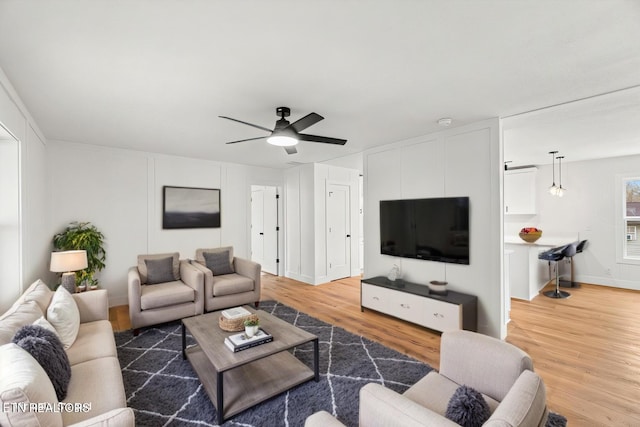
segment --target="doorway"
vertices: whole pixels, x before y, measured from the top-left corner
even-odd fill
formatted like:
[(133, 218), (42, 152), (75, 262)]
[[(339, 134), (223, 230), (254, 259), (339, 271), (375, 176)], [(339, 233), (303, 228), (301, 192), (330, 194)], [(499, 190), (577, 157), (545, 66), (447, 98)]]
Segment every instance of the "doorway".
[(267, 186), (251, 186), (251, 259), (261, 264), (263, 272), (275, 275), (279, 275), (279, 237), (278, 208), (279, 195), (277, 187)]
[(329, 281), (351, 276), (351, 258), (350, 187), (349, 185), (333, 183), (327, 183), (326, 203), (327, 217), (327, 230), (326, 237), (328, 277)]

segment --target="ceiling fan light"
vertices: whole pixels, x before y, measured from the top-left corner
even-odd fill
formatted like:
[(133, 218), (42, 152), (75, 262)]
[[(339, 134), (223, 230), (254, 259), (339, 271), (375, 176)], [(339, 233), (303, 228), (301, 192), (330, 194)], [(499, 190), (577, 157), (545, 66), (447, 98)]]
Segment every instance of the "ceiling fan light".
[(297, 145), (299, 141), (295, 138), (290, 136), (284, 135), (273, 135), (267, 138), (267, 142), (272, 145), (279, 146), (292, 146)]

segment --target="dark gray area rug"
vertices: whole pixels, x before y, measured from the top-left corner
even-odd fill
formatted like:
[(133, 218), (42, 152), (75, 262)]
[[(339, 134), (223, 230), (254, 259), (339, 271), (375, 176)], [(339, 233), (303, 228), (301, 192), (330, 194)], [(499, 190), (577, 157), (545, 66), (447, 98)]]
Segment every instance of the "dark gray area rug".
[[(431, 367), (396, 351), (300, 312), (283, 304), (273, 301), (263, 301), (260, 308), (318, 336), (320, 341), (320, 382), (310, 381), (245, 411), (226, 421), (223, 425), (253, 427), (270, 426), (303, 426), (306, 417), (320, 410), (327, 410), (349, 427), (358, 425), (358, 393), (360, 388), (370, 382), (376, 382), (401, 393), (430, 371)], [(179, 321), (143, 329), (136, 338), (131, 331), (115, 333), (119, 359), (122, 370), (128, 406), (135, 410), (136, 426), (216, 426), (216, 411), (189, 362), (181, 357), (181, 326)], [(313, 363), (313, 345), (308, 344), (294, 349), (295, 356), (311, 367)], [(553, 413), (547, 427), (562, 427), (567, 424), (565, 418)], [(195, 343), (188, 336), (187, 346)]]

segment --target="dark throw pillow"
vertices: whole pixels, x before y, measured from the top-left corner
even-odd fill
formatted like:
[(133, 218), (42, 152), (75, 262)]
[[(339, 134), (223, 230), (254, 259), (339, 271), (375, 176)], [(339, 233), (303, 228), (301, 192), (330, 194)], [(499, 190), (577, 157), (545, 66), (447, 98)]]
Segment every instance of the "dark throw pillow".
[(62, 343), (55, 333), (37, 325), (26, 325), (19, 329), (11, 341), (29, 353), (41, 366), (48, 376), (55, 390), (58, 400), (61, 401), (66, 398), (69, 383), (71, 376), (71, 369), (69, 360)]
[(478, 427), (483, 425), (491, 416), (490, 409), (487, 403), (479, 391), (465, 385), (462, 385), (455, 391), (448, 404), (445, 414), (446, 418), (451, 420), (464, 427)]
[(173, 257), (166, 257), (168, 258), (152, 259), (145, 259), (144, 261), (147, 268), (147, 283), (149, 285), (174, 281), (173, 262)]
[(204, 252), (203, 255), (205, 259), (205, 264), (208, 269), (212, 271), (213, 275), (221, 275), (233, 273), (235, 272), (232, 265), (229, 260), (229, 251), (223, 251), (219, 252)]

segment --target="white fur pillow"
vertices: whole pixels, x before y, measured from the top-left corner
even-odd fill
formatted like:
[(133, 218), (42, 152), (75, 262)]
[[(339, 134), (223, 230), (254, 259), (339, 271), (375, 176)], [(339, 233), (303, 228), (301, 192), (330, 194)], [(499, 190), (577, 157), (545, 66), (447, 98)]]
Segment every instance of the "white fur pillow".
[(75, 301), (70, 293), (60, 285), (55, 293), (47, 310), (47, 319), (54, 327), (63, 344), (64, 348), (68, 349), (75, 341), (78, 333), (80, 321), (80, 315)]

